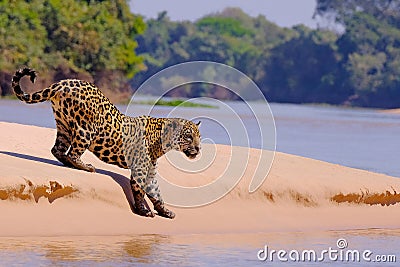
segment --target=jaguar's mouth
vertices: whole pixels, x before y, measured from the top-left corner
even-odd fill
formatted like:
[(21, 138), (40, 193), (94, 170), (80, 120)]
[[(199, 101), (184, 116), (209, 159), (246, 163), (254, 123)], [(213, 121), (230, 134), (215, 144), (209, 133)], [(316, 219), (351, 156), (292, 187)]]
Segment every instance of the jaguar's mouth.
[(195, 159), (198, 154), (198, 152), (197, 151), (193, 149), (194, 150), (189, 149), (185, 149), (184, 151), (183, 149), (183, 153), (190, 159)]

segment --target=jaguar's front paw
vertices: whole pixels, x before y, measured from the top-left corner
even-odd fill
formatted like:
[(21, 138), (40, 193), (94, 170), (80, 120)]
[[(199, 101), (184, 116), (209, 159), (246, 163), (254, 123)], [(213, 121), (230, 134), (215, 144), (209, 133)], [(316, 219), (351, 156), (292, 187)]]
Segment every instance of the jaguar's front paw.
[(151, 211), (147, 209), (135, 209), (135, 213), (141, 216), (148, 217), (155, 217), (155, 214)]
[(165, 209), (161, 211), (157, 211), (157, 213), (159, 216), (171, 219), (174, 219), (176, 215), (175, 214), (175, 213), (167, 209)]
[(156, 203), (156, 205), (154, 207), (157, 212), (157, 216), (158, 214), (159, 216), (171, 219), (175, 218), (175, 213), (171, 211), (164, 206), (164, 204), (158, 203)]
[(136, 192), (134, 192), (135, 207), (134, 212), (137, 214), (141, 216), (148, 217), (155, 217), (155, 214), (150, 210), (149, 209), (145, 199), (141, 195), (140, 193)]

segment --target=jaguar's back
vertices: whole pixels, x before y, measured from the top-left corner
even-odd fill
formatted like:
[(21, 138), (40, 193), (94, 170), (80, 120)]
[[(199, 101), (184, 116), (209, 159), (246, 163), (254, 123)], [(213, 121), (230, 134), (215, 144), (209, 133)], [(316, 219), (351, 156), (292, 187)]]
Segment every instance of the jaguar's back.
[(56, 123), (57, 135), (55, 144), (51, 151), (53, 155), (65, 165), (70, 166), (89, 171), (96, 171), (92, 165), (84, 163), (79, 159), (87, 148), (102, 160), (108, 163), (115, 164), (124, 168), (128, 167), (126, 163), (122, 149), (122, 128), (124, 116), (94, 84), (85, 81), (77, 80), (63, 80), (53, 84), (49, 87), (29, 95), (21, 90), (20, 84), (20, 80), (24, 75), (29, 75), (33, 83), (35, 80), (36, 74), (33, 70), (25, 68), (17, 71), (13, 79), (13, 88), (18, 98), (23, 101), (29, 103), (36, 103), (51, 100), (53, 111)]

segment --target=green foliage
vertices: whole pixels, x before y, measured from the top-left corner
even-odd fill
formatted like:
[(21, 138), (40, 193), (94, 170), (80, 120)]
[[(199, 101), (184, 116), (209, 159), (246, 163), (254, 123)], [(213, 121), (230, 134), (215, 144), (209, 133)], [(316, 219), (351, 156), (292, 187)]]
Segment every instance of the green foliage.
[[(156, 18), (143, 22), (141, 17), (132, 14), (126, 0), (103, 1), (99, 0), (16, 0), (0, 1), (0, 82), (2, 96), (9, 91), (10, 74), (24, 64), (40, 71), (51, 72), (59, 78), (83, 75), (96, 79), (103, 87), (115, 89), (125, 85), (126, 77), (134, 77), (131, 84), (136, 88), (146, 79), (165, 67), (192, 60), (206, 60), (228, 64), (245, 73), (258, 84), (268, 100), (273, 101), (298, 103), (319, 102), (377, 107), (400, 107), (400, 1), (388, 0), (317, 0), (315, 16), (342, 24), (344, 31), (340, 34), (322, 29), (313, 30), (301, 25), (290, 28), (282, 28), (267, 20), (264, 16), (252, 17), (237, 8), (229, 8), (219, 13), (208, 15), (194, 22), (184, 21), (171, 21), (164, 11)], [(170, 93), (175, 96), (206, 96), (229, 99), (237, 99), (236, 95), (219, 86), (207, 84), (183, 85)], [(214, 69), (209, 69), (203, 75), (229, 81), (236, 89), (247, 95), (248, 81), (238, 81), (229, 77), (223, 77)], [(183, 79), (178, 75), (162, 81), (163, 85), (173, 85)]]
[(341, 56), (340, 66), (342, 71), (341, 80), (341, 85), (352, 89), (347, 96), (347, 103), (353, 105), (391, 108), (400, 106), (400, 66), (399, 62), (400, 56), (400, 1), (386, 0), (335, 0), (331, 1), (323, 0), (318, 0), (315, 15), (327, 18), (334, 17), (336, 21), (345, 26), (345, 32), (337, 41), (339, 55)]
[[(281, 28), (267, 20), (264, 16), (250, 17), (238, 8), (229, 8), (220, 13), (211, 14), (193, 23), (171, 21), (165, 12), (160, 14), (158, 18), (147, 20), (148, 28), (144, 34), (137, 38), (139, 45), (138, 52), (142, 53), (148, 69), (135, 77), (133, 84), (137, 86), (151, 75), (163, 68), (174, 64), (192, 60), (208, 60), (227, 64), (241, 70), (256, 82), (268, 100), (280, 102), (305, 103), (325, 103), (388, 108), (400, 106), (400, 1), (386, 0), (318, 0), (315, 15), (327, 20), (332, 19), (343, 26), (344, 32), (340, 34), (324, 29), (313, 30), (301, 25), (290, 28)], [(217, 86), (187, 85), (174, 95), (193, 96), (205, 96), (235, 99), (238, 97)], [(236, 81), (231, 85), (248, 96), (246, 81)], [(183, 77), (176, 76), (169, 79), (171, 86)], [(215, 70), (208, 70), (210, 76), (219, 77)]]
[[(216, 106), (205, 104), (198, 103), (188, 102), (184, 100), (179, 99), (169, 100), (164, 100), (160, 99), (154, 105), (167, 106), (177, 107), (175, 106), (184, 107), (192, 107), (211, 108), (219, 108)], [(150, 101), (143, 101), (141, 102), (137, 102), (137, 104), (150, 105), (154, 104), (154, 103)]]
[(14, 0), (12, 1), (0, 1), (0, 66), (3, 71), (13, 71), (22, 65), (28, 65), (40, 70), (56, 68), (60, 64), (65, 64), (78, 72), (87, 72), (93, 74), (100, 71), (110, 70), (124, 73), (127, 77), (131, 77), (142, 68), (142, 59), (136, 55), (134, 50), (137, 46), (135, 36), (143, 32), (145, 25), (141, 18), (132, 14), (126, 1), (122, 0), (108, 1), (56, 0), (32, 0), (28, 1)]
[(312, 102), (339, 103), (345, 100), (345, 96), (337, 87), (339, 75), (338, 60), (336, 56), (335, 36), (332, 32), (317, 30), (311, 30), (303, 26), (299, 26), (295, 28), (297, 36), (289, 41), (273, 49), (266, 68), (267, 75), (263, 83), (267, 88), (271, 88), (267, 94), (271, 99), (276, 101), (297, 103)]
[(400, 106), (400, 30), (386, 22), (381, 21), (371, 15), (359, 12), (354, 14), (352, 18), (347, 20), (347, 26), (346, 31), (340, 39), (339, 42), (344, 58), (344, 63), (348, 74), (349, 84), (354, 90), (353, 95), (351, 97), (353, 104), (365, 106), (396, 107)]
[(132, 77), (138, 70), (141, 60), (134, 52), (137, 44), (133, 38), (137, 33), (141, 33), (144, 29), (144, 23), (129, 12), (129, 8), (125, 1), (96, 1), (56, 0), (49, 0), (44, 2), (43, 17), (47, 19), (45, 25), (49, 36), (52, 41), (47, 48), (50, 53), (58, 53), (78, 68), (92, 73), (98, 71), (106, 69), (111, 70), (118, 70), (124, 72), (128, 77)]
[[(139, 46), (136, 51), (143, 56), (148, 70), (138, 74), (133, 81), (134, 88), (138, 86), (146, 79), (161, 69), (174, 64), (195, 60), (205, 60), (223, 63), (236, 67), (257, 81), (265, 76), (264, 66), (270, 49), (290, 39), (293, 35), (291, 30), (283, 29), (268, 21), (262, 16), (253, 19), (238, 8), (229, 8), (220, 13), (205, 17), (194, 23), (188, 22), (175, 22), (170, 20), (165, 12), (159, 14), (158, 19), (151, 19), (146, 22), (148, 26), (146, 32), (137, 38)], [(218, 87), (204, 87), (200, 90), (192, 90), (201, 95), (221, 95), (211, 90), (225, 90)], [(222, 94), (230, 97), (230, 94)]]
[(39, 1), (33, 1), (30, 3), (23, 1), (0, 1), (0, 70), (14, 70), (16, 66), (25, 65), (29, 65), (33, 67), (37, 67), (41, 65), (43, 60), (43, 51), (46, 45), (46, 31), (42, 24), (41, 18), (38, 14), (40, 9)]
[(338, 22), (347, 25), (346, 22), (347, 19), (351, 19), (355, 14), (361, 12), (365, 14), (369, 15), (381, 21), (385, 21), (391, 24), (395, 25), (399, 25), (400, 21), (400, 1), (394, 0), (317, 0), (317, 4), (314, 16), (328, 17), (332, 17)]
[(246, 35), (252, 36), (253, 32), (250, 30), (243, 27), (240, 21), (230, 17), (206, 17), (196, 22), (196, 24), (199, 30), (212, 32), (214, 34), (225, 35), (239, 37)]

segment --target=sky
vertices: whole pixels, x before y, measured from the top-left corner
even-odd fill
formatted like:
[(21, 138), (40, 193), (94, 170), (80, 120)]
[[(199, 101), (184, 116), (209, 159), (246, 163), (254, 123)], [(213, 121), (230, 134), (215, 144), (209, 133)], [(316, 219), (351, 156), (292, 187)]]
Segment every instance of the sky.
[(317, 24), (312, 18), (316, 4), (316, 0), (193, 0), (131, 0), (130, 5), (132, 12), (143, 15), (146, 18), (155, 18), (159, 12), (166, 10), (169, 16), (172, 20), (189, 20), (193, 21), (205, 15), (221, 11), (227, 7), (240, 7), (243, 11), (252, 16), (256, 16), (260, 14), (264, 15), (267, 19), (283, 27), (290, 27), (299, 24), (304, 24), (310, 27), (315, 28)]

